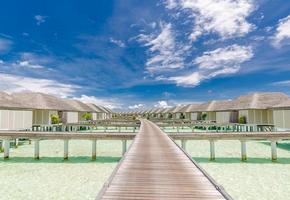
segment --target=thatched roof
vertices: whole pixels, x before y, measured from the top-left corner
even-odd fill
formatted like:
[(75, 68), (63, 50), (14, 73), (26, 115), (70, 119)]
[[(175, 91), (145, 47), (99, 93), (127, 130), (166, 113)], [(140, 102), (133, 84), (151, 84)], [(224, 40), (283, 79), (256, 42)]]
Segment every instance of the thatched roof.
[(288, 98), (288, 99), (283, 101), (282, 103), (272, 106), (272, 108), (285, 108), (289, 109), (290, 107), (290, 98)]
[(167, 108), (159, 108), (155, 113), (159, 114), (162, 113), (163, 113), (163, 111)]
[(5, 109), (23, 109), (28, 108), (26, 104), (25, 106), (22, 101), (17, 100), (10, 95), (4, 92), (1, 92), (0, 90), (0, 108)]
[(171, 109), (172, 111), (172, 108), (166, 108), (161, 112), (164, 113), (169, 113)]
[(103, 113), (110, 113), (105, 107), (98, 105), (98, 107), (101, 111), (102, 110)]
[(69, 99), (64, 101), (69, 105), (74, 108), (74, 111), (85, 112), (92, 112), (95, 110), (86, 104), (84, 103), (81, 102), (81, 101)]
[(11, 96), (17, 101), (21, 101), (22, 106), (25, 108), (37, 109), (42, 110), (47, 110), (66, 111), (75, 111), (75, 108), (65, 102), (65, 100), (56, 97), (51, 95), (41, 93), (31, 92), (21, 92), (19, 93), (13, 93)]
[(152, 113), (156, 113), (156, 111), (160, 108), (154, 108), (148, 112), (151, 114)]
[(181, 110), (187, 105), (182, 105), (174, 107), (172, 110), (169, 111), (172, 113), (177, 113), (181, 112)]
[(241, 96), (236, 99), (232, 101), (232, 105), (229, 109), (237, 110), (256, 109), (265, 109), (270, 108), (283, 102), (283, 101), (287, 101), (289, 98), (286, 94), (277, 92), (270, 92), (266, 93), (252, 93), (247, 95)]
[(228, 100), (224, 100), (220, 101), (214, 101), (211, 107), (208, 111), (225, 111), (234, 110), (232, 109), (234, 105), (233, 102), (234, 101)]
[(108, 113), (112, 113), (114, 112), (110, 109), (104, 106), (102, 106), (107, 112)]
[(85, 104), (90, 107), (90, 108), (94, 110), (94, 112), (99, 113), (103, 112), (102, 111), (99, 107), (94, 104), (90, 103)]
[(188, 113), (197, 111), (197, 110), (200, 106), (202, 104), (190, 104), (187, 108), (185, 112)]

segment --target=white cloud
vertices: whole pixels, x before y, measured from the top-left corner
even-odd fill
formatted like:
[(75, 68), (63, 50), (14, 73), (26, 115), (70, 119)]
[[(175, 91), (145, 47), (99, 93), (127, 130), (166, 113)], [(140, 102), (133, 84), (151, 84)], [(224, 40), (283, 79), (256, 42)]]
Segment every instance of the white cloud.
[(102, 98), (93, 96), (81, 95), (82, 96), (73, 98), (81, 101), (85, 103), (92, 103), (98, 105), (104, 106), (110, 109), (120, 109), (124, 106), (116, 99), (108, 98)]
[(277, 27), (275, 35), (273, 37), (273, 45), (277, 47), (281, 46), (282, 41), (286, 40), (287, 38), (289, 41), (290, 37), (290, 15), (280, 20), (279, 19), (279, 23)]
[(287, 80), (283, 81), (274, 82), (270, 85), (277, 86), (290, 86), (290, 80)]
[(166, 3), (166, 7), (169, 9), (178, 9), (185, 10), (186, 12), (190, 11), (190, 17), (194, 18), (194, 25), (193, 30), (190, 36), (190, 40), (194, 41), (203, 34), (210, 33), (217, 33), (221, 38), (225, 39), (244, 36), (254, 28), (254, 25), (249, 23), (246, 18), (253, 12), (255, 8), (253, 0), (168, 0)]
[(248, 60), (253, 56), (252, 48), (248, 46), (231, 45), (225, 48), (219, 48), (215, 50), (211, 51), (204, 52), (202, 56), (196, 58), (194, 62), (194, 64), (198, 65), (200, 69), (219, 69), (224, 67), (228, 68), (229, 67), (235, 67), (235, 66)]
[(11, 40), (4, 38), (0, 38), (0, 53), (5, 53), (9, 51), (10, 50), (13, 43)]
[(21, 61), (17, 64), (19, 64), (19, 66), (27, 68), (36, 69), (44, 69), (45, 67), (41, 65), (33, 64), (32, 65), (29, 61), (25, 60), (26, 61)]
[(219, 48), (212, 51), (204, 52), (202, 56), (196, 58), (193, 63), (199, 67), (196, 70), (190, 74), (185, 75), (166, 78), (163, 78), (163, 80), (167, 80), (175, 82), (179, 85), (188, 86), (196, 86), (200, 84), (204, 80), (216, 77), (216, 76), (234, 74), (240, 70), (240, 64), (249, 60), (253, 57), (252, 47), (248, 46), (233, 45), (223, 48)]
[(34, 17), (36, 21), (36, 23), (38, 26), (45, 22), (47, 18), (47, 16), (37, 15), (34, 16)]
[(2, 90), (8, 92), (16, 92), (27, 91), (40, 92), (57, 96), (64, 97), (70, 96), (80, 87), (74, 86), (76, 85), (64, 84), (54, 80), (44, 79), (39, 79), (21, 76), (16, 76), (16, 75), (0, 73), (0, 90)]
[(159, 72), (169, 70), (176, 69), (180, 69), (184, 67), (184, 55), (189, 48), (189, 46), (181, 45), (176, 42), (175, 35), (174, 31), (170, 23), (166, 24), (167, 23), (160, 23), (160, 33), (147, 35), (141, 34), (137, 37), (139, 42), (143, 42), (145, 46), (149, 47), (148, 53), (149, 57), (146, 63), (146, 69), (151, 73)]
[(161, 108), (168, 108), (173, 107), (169, 105), (167, 101), (161, 100), (162, 101), (158, 101), (157, 104), (154, 105), (154, 107)]
[(128, 106), (128, 108), (133, 110), (138, 109), (140, 109), (144, 107), (144, 104), (136, 104), (132, 106)]
[(172, 81), (173, 81), (178, 85), (185, 85), (196, 86), (200, 84), (200, 82), (204, 79), (204, 75), (203, 77), (199, 72), (193, 72), (192, 74), (181, 76), (177, 76), (168, 78), (167, 80)]
[(117, 40), (113, 38), (110, 38), (110, 42), (118, 46), (123, 48), (126, 47), (125, 43), (120, 40)]

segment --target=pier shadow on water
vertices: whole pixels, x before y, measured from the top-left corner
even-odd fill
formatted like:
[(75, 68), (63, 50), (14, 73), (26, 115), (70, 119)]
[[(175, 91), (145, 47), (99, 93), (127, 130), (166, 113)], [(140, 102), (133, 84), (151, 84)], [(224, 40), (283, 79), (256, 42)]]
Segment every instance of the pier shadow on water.
[(95, 159), (97, 160), (92, 160), (91, 157), (87, 156), (73, 156), (66, 160), (65, 160), (61, 157), (42, 157), (38, 160), (33, 157), (11, 157), (8, 159), (0, 159), (0, 163), (65, 163), (71, 164), (90, 163), (117, 163), (122, 158), (120, 157), (100, 156)]
[[(290, 143), (288, 142), (278, 142), (277, 144), (277, 148), (279, 148), (285, 150), (290, 151)], [(262, 144), (269, 146), (271, 146), (271, 143), (269, 142), (259, 142)]]
[(269, 164), (290, 164), (290, 158), (288, 157), (279, 157), (278, 155), (278, 159), (277, 161), (273, 161), (269, 158), (260, 158), (248, 157), (247, 161), (241, 161), (241, 158), (237, 157), (215, 157), (217, 158), (213, 161), (208, 159), (210, 158), (206, 157), (193, 157), (193, 159), (199, 163), (211, 163), (230, 164)]

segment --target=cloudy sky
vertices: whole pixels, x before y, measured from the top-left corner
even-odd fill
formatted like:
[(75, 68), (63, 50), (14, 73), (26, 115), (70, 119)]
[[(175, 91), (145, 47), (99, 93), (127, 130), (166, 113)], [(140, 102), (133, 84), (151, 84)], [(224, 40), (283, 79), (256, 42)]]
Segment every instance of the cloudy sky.
[(70, 97), (105, 105), (117, 109), (136, 109), (155, 106), (164, 107), (191, 102), (200, 102), (215, 99), (230, 99), (249, 92), (264, 91), (282, 91), (290, 95), (290, 1), (280, 0), (144, 0), (89, 0), (85, 1), (71, 0), (58, 1), (54, 0), (32, 1), (11, 0), (0, 3), (0, 89), (9, 92), (28, 90), (47, 93), (62, 97)]

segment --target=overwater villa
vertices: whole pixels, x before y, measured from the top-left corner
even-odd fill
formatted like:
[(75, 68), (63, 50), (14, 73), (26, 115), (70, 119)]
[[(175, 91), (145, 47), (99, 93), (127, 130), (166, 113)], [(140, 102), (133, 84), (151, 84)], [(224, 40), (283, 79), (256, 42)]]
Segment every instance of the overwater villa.
[(41, 93), (29, 92), (23, 92), (8, 94), (4, 92), (0, 92), (0, 130), (23, 130), (30, 129), (33, 127), (49, 127), (54, 124), (58, 124), (60, 123), (64, 124), (77, 123), (84, 121), (90, 120), (107, 119), (112, 117), (112, 111), (101, 106), (97, 106), (93, 104), (88, 105), (77, 100), (65, 99), (61, 99), (51, 95)]
[(33, 114), (32, 113), (32, 109), (28, 108), (27, 106), (23, 104), (23, 101), (17, 101), (10, 95), (4, 92), (0, 92), (0, 130), (23, 130), (28, 129), (32, 127), (32, 118)]
[(283, 93), (280, 93), (270, 92), (268, 93), (252, 93), (247, 95), (241, 96), (236, 99), (232, 101), (231, 106), (229, 109), (238, 111), (238, 116), (239, 118), (244, 117), (246, 121), (247, 124), (274, 124), (272, 107), (276, 106), (288, 100), (289, 96)]
[[(92, 120), (93, 112), (94, 114), (95, 110), (86, 104), (81, 102), (77, 100), (73, 100), (69, 99), (64, 101), (74, 109), (74, 111), (63, 112), (61, 115), (62, 117), (62, 122), (67, 123), (76, 123), (85, 121), (90, 120)], [(89, 115), (86, 115), (87, 114)]]
[(212, 107), (211, 108), (212, 113), (215, 113), (212, 115), (215, 115), (215, 121), (218, 123), (238, 123), (239, 118), (239, 114), (237, 110), (233, 108), (233, 101), (227, 100), (223, 101), (216, 101), (214, 102)]
[(20, 101), (21, 100), (23, 104), (24, 105), (29, 108), (33, 110), (33, 117), (32, 124), (35, 125), (49, 125), (53, 124), (52, 117), (53, 115), (57, 118), (61, 118), (63, 112), (76, 111), (76, 109), (68, 104), (63, 100), (53, 96), (41, 93), (27, 92), (22, 92), (20, 93), (14, 93), (13, 92), (12, 97)]
[(187, 105), (179, 105), (181, 106), (177, 106), (173, 108), (171, 108), (173, 109), (169, 111), (172, 113), (172, 119), (184, 119), (185, 117), (182, 112), (182, 108), (183, 108)]
[(101, 120), (105, 119), (106, 113), (105, 111), (98, 106), (94, 104), (90, 103), (86, 104), (93, 110), (92, 115), (92, 120)]
[(272, 107), (273, 117), (273, 122), (277, 130), (281, 130), (290, 129), (290, 99), (287, 99), (281, 103)]

